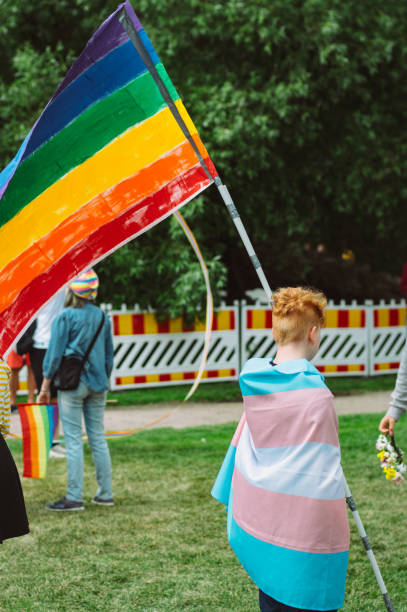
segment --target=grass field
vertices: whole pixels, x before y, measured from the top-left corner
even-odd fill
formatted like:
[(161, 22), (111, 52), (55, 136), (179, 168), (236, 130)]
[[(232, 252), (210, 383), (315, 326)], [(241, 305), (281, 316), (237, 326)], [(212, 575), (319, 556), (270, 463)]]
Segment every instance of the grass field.
[[(66, 473), (64, 460), (50, 460), (48, 477), (42, 481), (24, 479), (23, 485), (32, 532), (27, 536), (4, 542), (0, 549), (1, 582), (0, 607), (1, 612), (29, 611), (44, 612), (92, 611), (193, 612), (253, 612), (257, 610), (257, 591), (227, 545), (225, 510), (209, 496), (211, 487), (234, 430), (234, 424), (180, 430), (158, 429), (110, 441), (114, 473), (115, 506), (107, 509), (88, 503), (95, 491), (93, 468), (89, 451), (86, 446), (85, 481), (85, 511), (74, 513), (49, 513), (43, 505), (64, 493)], [(407, 612), (407, 484), (397, 487), (385, 481), (380, 469), (374, 447), (377, 435), (378, 415), (353, 415), (339, 418), (344, 470), (397, 612)], [(352, 537), (345, 612), (379, 612), (385, 608), (366, 555), (350, 516)], [(407, 449), (407, 417), (398, 424), (397, 437), (401, 447)], [(10, 447), (21, 468), (21, 442), (11, 440)]]
[[(183, 400), (187, 394), (191, 385), (155, 387), (113, 392), (108, 394), (108, 400), (117, 405), (136, 405), (165, 402), (178, 402)], [(394, 388), (395, 380), (395, 375), (385, 375), (387, 376), (369, 377), (326, 377), (326, 383), (335, 395), (357, 394), (375, 391), (390, 391)], [(240, 389), (237, 382), (204, 383), (200, 384), (191, 401), (218, 402), (241, 401)]]

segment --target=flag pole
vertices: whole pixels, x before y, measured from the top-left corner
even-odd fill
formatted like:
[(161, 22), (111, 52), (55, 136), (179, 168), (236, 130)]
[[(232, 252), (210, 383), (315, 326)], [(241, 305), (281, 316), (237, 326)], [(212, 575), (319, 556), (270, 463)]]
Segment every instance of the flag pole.
[(353, 515), (361, 539), (365, 549), (384, 600), (387, 612), (395, 612), (389, 595), (372, 549), (370, 542), (368, 538), (359, 514), (356, 505), (345, 477), (344, 478), (345, 496), (346, 502)]
[(214, 177), (211, 174), (201, 154), (197, 145), (170, 95), (168, 90), (145, 47), (125, 7), (118, 12), (118, 19), (134, 45), (146, 66), (159, 89), (159, 90), (180, 128), (192, 147), (203, 169), (211, 182), (214, 182), (223, 200), (244, 245), (262, 286), (266, 294), (267, 299), (272, 305), (272, 291), (239, 214), (227, 188), (218, 176)]

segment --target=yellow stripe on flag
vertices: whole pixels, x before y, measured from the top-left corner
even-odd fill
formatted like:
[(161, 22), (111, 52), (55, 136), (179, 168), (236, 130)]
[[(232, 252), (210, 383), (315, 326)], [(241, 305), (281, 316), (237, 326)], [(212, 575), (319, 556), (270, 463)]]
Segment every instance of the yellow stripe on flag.
[[(136, 173), (185, 141), (185, 137), (172, 115), (169, 108), (165, 108), (145, 121), (128, 130), (81, 164), (66, 174), (24, 207), (21, 211), (0, 229), (0, 240), (6, 240), (7, 248), (0, 251), (0, 264), (1, 268), (67, 218), (82, 206), (96, 196)], [(182, 103), (179, 99), (176, 105), (184, 121), (191, 131), (191, 135), (196, 135), (196, 129)], [(112, 208), (114, 214), (114, 203), (109, 203)]]

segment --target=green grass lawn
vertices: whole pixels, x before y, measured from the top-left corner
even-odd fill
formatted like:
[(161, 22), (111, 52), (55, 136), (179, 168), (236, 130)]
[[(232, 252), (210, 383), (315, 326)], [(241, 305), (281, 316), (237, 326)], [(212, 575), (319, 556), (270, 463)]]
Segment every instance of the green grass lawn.
[[(155, 387), (113, 392), (107, 395), (112, 405), (124, 406), (129, 405), (139, 405), (152, 403), (173, 402), (182, 402), (189, 390), (191, 385)], [(367, 377), (326, 377), (326, 383), (335, 395), (345, 395), (363, 393), (375, 391), (393, 391), (396, 375), (385, 375), (387, 376)], [(195, 402), (220, 402), (241, 401), (241, 396), (239, 386), (237, 382), (201, 383), (191, 399)]]
[[(223, 507), (210, 497), (210, 490), (234, 430), (233, 424), (179, 430), (157, 429), (110, 441), (114, 473), (115, 506), (107, 509), (88, 503), (95, 492), (93, 468), (88, 447), (85, 454), (85, 511), (74, 513), (49, 513), (43, 505), (64, 493), (66, 474), (64, 460), (50, 460), (48, 477), (41, 481), (24, 479), (23, 484), (31, 528), (30, 535), (4, 542), (0, 549), (1, 584), (0, 607), (1, 612), (29, 611), (46, 612), (106, 611), (181, 612), (253, 612), (257, 610), (257, 591), (228, 547), (226, 536), (226, 516)], [(380, 469), (374, 446), (377, 436), (378, 415), (340, 416), (340, 432), (344, 470), (397, 612), (407, 612), (407, 484), (397, 487), (385, 481)], [(379, 612), (385, 608), (371, 568), (350, 515), (352, 537), (345, 612)], [(407, 417), (398, 424), (397, 437), (401, 447), (407, 449)], [(12, 440), (10, 446), (21, 468), (21, 442)]]
[[(108, 401), (110, 406), (129, 406), (151, 404), (167, 402), (179, 402), (183, 401), (192, 385), (187, 385), (173, 385), (117, 391), (108, 393)], [(391, 391), (394, 387), (396, 376), (390, 375), (371, 377), (326, 377), (326, 383), (335, 395), (347, 395), (378, 391)], [(199, 402), (211, 402), (216, 403), (223, 402), (242, 401), (238, 381), (233, 382), (201, 383), (190, 401)], [(23, 394), (18, 397), (18, 402), (27, 402), (27, 396)]]

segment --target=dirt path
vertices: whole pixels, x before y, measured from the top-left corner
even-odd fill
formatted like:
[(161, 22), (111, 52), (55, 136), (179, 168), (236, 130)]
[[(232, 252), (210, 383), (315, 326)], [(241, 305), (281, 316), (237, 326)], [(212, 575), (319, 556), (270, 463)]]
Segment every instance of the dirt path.
[[(164, 403), (142, 406), (115, 407), (108, 403), (105, 415), (105, 425), (106, 431), (124, 431), (142, 428), (172, 427), (177, 428), (235, 422), (240, 419), (242, 408), (241, 402), (219, 403), (221, 404), (188, 402), (188, 404)], [(390, 392), (386, 391), (339, 397), (335, 398), (335, 405), (337, 414), (378, 413), (384, 413), (389, 405)], [(20, 420), (18, 414), (12, 414), (11, 432), (21, 436)]]

